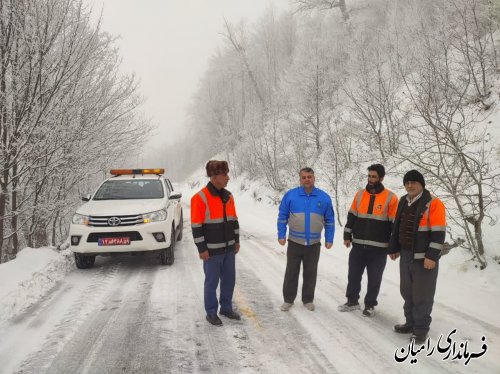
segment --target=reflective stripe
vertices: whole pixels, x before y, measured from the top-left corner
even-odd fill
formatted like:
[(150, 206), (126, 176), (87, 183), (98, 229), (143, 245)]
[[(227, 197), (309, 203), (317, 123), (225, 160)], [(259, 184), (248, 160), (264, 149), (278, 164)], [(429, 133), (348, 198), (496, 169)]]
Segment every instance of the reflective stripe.
[(325, 223), (325, 226), (334, 226), (334, 223)]
[(387, 248), (389, 247), (389, 243), (383, 243), (369, 240), (353, 239), (353, 243), (364, 245), (369, 245), (378, 247), (383, 248)]
[(205, 222), (204, 222), (205, 224), (210, 223), (210, 224), (217, 223), (223, 223), (224, 221), (224, 219), (222, 218), (214, 219), (206, 218)]
[(305, 238), (306, 236), (305, 232), (301, 232), (293, 230), (290, 229), (290, 235), (293, 235), (297, 237), (301, 237)]
[(387, 216), (383, 216), (371, 214), (367, 214), (359, 213), (358, 217), (359, 216), (361, 218), (365, 218), (372, 219), (380, 221), (389, 221), (389, 219)]
[(207, 243), (207, 248), (212, 249), (224, 248), (231, 245), (235, 244), (235, 240), (232, 240), (227, 243), (208, 244)]
[(233, 216), (227, 216), (226, 219), (227, 217), (227, 221), (236, 221), (237, 219), (237, 217)]
[(429, 247), (430, 248), (439, 249), (437, 250), (442, 250), (443, 248), (443, 244), (436, 243), (434, 242), (430, 242)]
[(390, 192), (386, 200), (383, 210), (382, 215), (383, 217), (387, 217), (388, 210), (389, 204), (392, 198), (393, 194), (394, 193)]
[(234, 232), (235, 234), (239, 234), (239, 229), (235, 229)]
[(205, 240), (204, 236), (200, 236), (202, 237), (194, 238), (194, 242), (197, 243), (199, 243), (205, 241)]
[(278, 220), (278, 223), (285, 223), (286, 225), (287, 221), (288, 220)]
[(345, 227), (344, 230), (344, 232), (351, 233), (352, 231), (352, 229), (350, 228)]
[(204, 203), (206, 208), (205, 217), (205, 222), (206, 224), (209, 220), (210, 222), (210, 210), (207, 198), (203, 190), (202, 189), (199, 193), (199, 194), (202, 199)]
[(202, 224), (191, 224), (192, 229), (193, 228), (197, 228), (202, 227)]
[(446, 231), (446, 226), (432, 226), (431, 229), (431, 231)]
[(426, 231), (441, 232), (445, 232), (446, 230), (446, 226), (431, 226), (433, 227), (425, 226), (419, 226), (418, 231)]
[(414, 255), (414, 259), (424, 259), (425, 257), (425, 253), (415, 253)]
[(350, 213), (356, 216), (358, 216), (358, 212), (357, 211), (353, 211), (351, 208), (348, 213)]
[(361, 204), (364, 191), (364, 189), (362, 189), (358, 191), (358, 199), (356, 207), (356, 209), (358, 212)]

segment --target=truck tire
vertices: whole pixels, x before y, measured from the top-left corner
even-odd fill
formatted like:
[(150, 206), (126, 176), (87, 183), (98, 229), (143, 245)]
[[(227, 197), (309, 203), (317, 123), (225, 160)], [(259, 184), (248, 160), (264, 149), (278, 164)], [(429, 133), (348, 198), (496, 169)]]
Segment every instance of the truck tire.
[(183, 213), (181, 209), (180, 221), (178, 226), (178, 230), (177, 241), (181, 241), (183, 237)]
[(171, 265), (173, 264), (175, 259), (174, 254), (176, 240), (175, 239), (175, 229), (176, 228), (172, 227), (171, 232), (171, 236), (170, 247), (167, 248), (161, 251), (160, 256), (160, 261), (162, 265)]
[(74, 253), (75, 261), (75, 263), (78, 269), (87, 269), (93, 267), (93, 266), (95, 262), (95, 255), (86, 256), (79, 253)]

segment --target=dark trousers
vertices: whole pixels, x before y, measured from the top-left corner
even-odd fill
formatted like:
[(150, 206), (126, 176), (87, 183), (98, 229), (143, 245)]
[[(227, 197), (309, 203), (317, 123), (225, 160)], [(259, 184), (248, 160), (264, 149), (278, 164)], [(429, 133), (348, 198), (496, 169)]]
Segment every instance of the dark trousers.
[(309, 246), (299, 244), (292, 241), (288, 241), (287, 256), (287, 262), (285, 276), (283, 286), (283, 292), (284, 302), (293, 303), (297, 295), (298, 282), (301, 264), (303, 262), (303, 276), (302, 299), (303, 304), (313, 302), (317, 275), (317, 268), (320, 255), (320, 243), (313, 244)]
[(207, 315), (212, 315), (217, 314), (218, 302), (216, 291), (220, 280), (220, 310), (226, 312), (232, 311), (232, 300), (235, 283), (235, 254), (232, 250), (225, 253), (216, 255), (211, 255), (207, 261), (203, 261), (203, 266), (205, 275), (204, 288), (204, 304)]
[(424, 259), (414, 260), (412, 251), (402, 250), (400, 261), (400, 291), (404, 301), (404, 312), (407, 323), (413, 326), (414, 333), (420, 335), (427, 334), (432, 320), (431, 315), (436, 287), (439, 263), (437, 262), (435, 268), (430, 270), (423, 267)]
[(372, 248), (363, 248), (353, 244), (349, 257), (348, 283), (346, 292), (346, 296), (349, 302), (357, 302), (360, 294), (362, 276), (366, 267), (368, 277), (367, 292), (364, 301), (366, 307), (372, 307), (378, 305), (377, 299), (380, 289), (383, 274), (387, 260), (387, 255), (386, 251)]

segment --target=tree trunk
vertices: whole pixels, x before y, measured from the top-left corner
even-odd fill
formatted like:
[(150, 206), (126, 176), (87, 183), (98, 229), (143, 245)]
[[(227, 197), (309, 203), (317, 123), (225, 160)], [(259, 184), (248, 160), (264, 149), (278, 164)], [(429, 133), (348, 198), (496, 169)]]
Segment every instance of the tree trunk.
[(18, 184), (16, 174), (17, 176), (18, 167), (16, 162), (12, 168), (13, 179), (12, 180), (11, 207), (12, 217), (11, 221), (12, 243), (12, 254), (16, 256), (18, 252), (19, 248), (18, 227), (18, 215), (17, 211), (18, 207), (17, 201), (18, 195), (17, 188)]
[(3, 247), (4, 239), (3, 241), (4, 233), (4, 219), (6, 211), (6, 201), (7, 191), (4, 187), (4, 186), (3, 182), (1, 187), (0, 194), (0, 263), (2, 263), (3, 257)]
[(478, 257), (480, 256), (482, 265), (484, 265), (485, 268), (486, 266), (486, 261), (482, 261), (484, 254), (484, 245), (482, 237), (482, 231), (481, 222), (477, 219), (474, 223), (474, 229), (475, 239), (477, 243), (477, 247)]
[(51, 244), (54, 248), (56, 245), (56, 233), (57, 223), (59, 218), (60, 212), (60, 210), (57, 210), (54, 219), (53, 217), (52, 227)]

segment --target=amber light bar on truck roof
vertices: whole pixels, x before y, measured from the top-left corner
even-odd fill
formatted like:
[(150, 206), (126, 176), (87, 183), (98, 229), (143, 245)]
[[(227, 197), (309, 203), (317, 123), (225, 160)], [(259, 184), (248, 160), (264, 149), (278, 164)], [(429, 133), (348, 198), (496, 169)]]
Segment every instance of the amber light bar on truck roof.
[(164, 168), (158, 168), (154, 169), (113, 169), (109, 172), (113, 175), (117, 175), (116, 176), (120, 175), (124, 175), (145, 174), (164, 174), (165, 171)]

